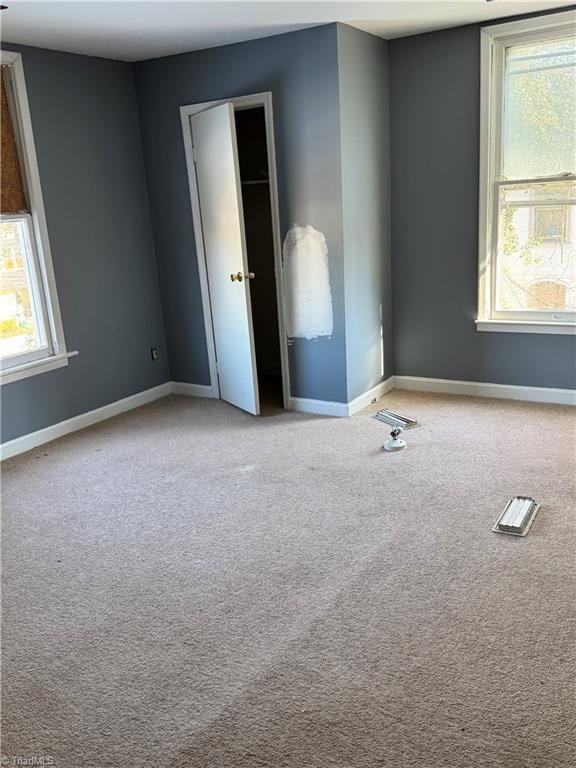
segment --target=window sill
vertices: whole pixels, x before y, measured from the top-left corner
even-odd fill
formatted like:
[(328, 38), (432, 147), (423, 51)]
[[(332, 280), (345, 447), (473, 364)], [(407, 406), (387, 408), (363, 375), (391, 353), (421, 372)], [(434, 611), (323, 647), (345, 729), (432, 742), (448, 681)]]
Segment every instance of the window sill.
[(522, 333), (535, 334), (545, 334), (576, 335), (576, 323), (551, 323), (532, 321), (506, 320), (476, 320), (476, 330), (484, 332)]
[(67, 366), (69, 358), (78, 355), (77, 351), (60, 354), (37, 360), (7, 369), (0, 371), (0, 382), (2, 385)]

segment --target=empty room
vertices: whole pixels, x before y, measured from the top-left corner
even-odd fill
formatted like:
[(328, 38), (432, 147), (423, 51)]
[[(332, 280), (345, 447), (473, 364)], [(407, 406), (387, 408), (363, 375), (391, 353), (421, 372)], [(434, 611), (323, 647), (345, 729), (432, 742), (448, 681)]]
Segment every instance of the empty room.
[(0, 211), (1, 633), (2, 765), (98, 768), (576, 768), (576, 5), (556, 0), (355, 1), (7, 0), (0, 9), (1, 121)]

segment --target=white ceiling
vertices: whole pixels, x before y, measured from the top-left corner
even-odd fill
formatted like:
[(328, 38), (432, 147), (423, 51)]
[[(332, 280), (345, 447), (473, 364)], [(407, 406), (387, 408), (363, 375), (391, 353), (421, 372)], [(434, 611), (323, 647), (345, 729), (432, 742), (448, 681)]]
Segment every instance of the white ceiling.
[(111, 0), (1, 0), (10, 7), (0, 13), (1, 36), (3, 41), (130, 61), (141, 60), (264, 37), (335, 21), (343, 22), (388, 39), (428, 31), (536, 11), (570, 6), (574, 0), (492, 0), (455, 0), (451, 2), (432, 0), (413, 0), (374, 2), (335, 0), (314, 1), (304, 0), (281, 1), (259, 0), (248, 2), (241, 0), (122, 0), (118, 2)]

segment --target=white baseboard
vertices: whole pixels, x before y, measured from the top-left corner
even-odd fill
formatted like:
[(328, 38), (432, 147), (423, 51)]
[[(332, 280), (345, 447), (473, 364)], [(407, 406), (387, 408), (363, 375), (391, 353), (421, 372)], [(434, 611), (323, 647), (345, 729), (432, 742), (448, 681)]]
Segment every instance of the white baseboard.
[(289, 410), (328, 416), (345, 417), (349, 416), (347, 403), (314, 399), (291, 397), (289, 401)]
[(394, 388), (394, 377), (389, 377), (389, 378), (368, 390), (364, 393), (348, 403), (348, 415), (352, 415), (378, 400), (385, 394)]
[(0, 461), (20, 454), (70, 433), (80, 430), (99, 422), (172, 394), (200, 397), (218, 398), (219, 394), (212, 387), (181, 382), (166, 382), (166, 383), (63, 421), (4, 443), (0, 445)]
[(209, 385), (201, 385), (182, 382), (173, 382), (171, 384), (171, 390), (172, 394), (187, 396), (209, 398), (219, 398), (220, 396), (217, 387)]
[(394, 376), (394, 388), (402, 390), (408, 390), (484, 397), (569, 405), (576, 405), (576, 390), (568, 389), (507, 385), (484, 382), (475, 382), (407, 376)]
[[(329, 416), (347, 417), (352, 415), (394, 389), (496, 398), (569, 405), (576, 405), (576, 390), (552, 388), (506, 385), (484, 382), (474, 382), (406, 376), (395, 376), (387, 379), (348, 403), (301, 398), (290, 398), (290, 406), (292, 410)], [(20, 437), (0, 445), (0, 459), (7, 459), (68, 434), (172, 394), (212, 398), (218, 398), (219, 394), (211, 386), (191, 384), (180, 382), (167, 382), (163, 384)]]
[(378, 384), (350, 402), (346, 403), (294, 397), (290, 398), (290, 409), (302, 412), (331, 416), (342, 417), (348, 417), (359, 411), (378, 399), (393, 388), (393, 376)]
[(136, 408), (171, 394), (172, 389), (171, 383), (168, 382), (158, 386), (138, 393), (39, 430), (8, 441), (0, 445), (0, 459), (6, 459), (30, 450), (38, 446), (105, 420), (129, 410)]

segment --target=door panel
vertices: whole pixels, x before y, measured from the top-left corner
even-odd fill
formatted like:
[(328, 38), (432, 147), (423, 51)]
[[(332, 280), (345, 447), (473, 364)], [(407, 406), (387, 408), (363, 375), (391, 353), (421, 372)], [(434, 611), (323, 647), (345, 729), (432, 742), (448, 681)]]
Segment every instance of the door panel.
[[(255, 415), (259, 413), (259, 400), (250, 299), (250, 291), (242, 206), (241, 189), (233, 109), (232, 104), (223, 104), (190, 117), (195, 159), (197, 180), (216, 349), (221, 397), (232, 404)], [(242, 277), (233, 281), (231, 275)]]

